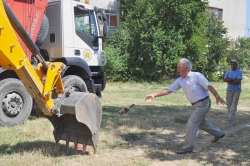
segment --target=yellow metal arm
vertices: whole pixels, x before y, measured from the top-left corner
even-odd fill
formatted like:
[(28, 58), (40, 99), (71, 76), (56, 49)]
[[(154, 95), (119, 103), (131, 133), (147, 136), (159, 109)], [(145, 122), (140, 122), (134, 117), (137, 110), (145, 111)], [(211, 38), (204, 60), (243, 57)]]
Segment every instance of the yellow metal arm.
[(52, 91), (53, 87), (56, 87), (55, 92), (58, 94), (62, 94), (64, 93), (64, 89), (62, 80), (61, 75), (60, 75), (65, 65), (64, 64), (60, 62), (56, 62), (52, 63), (51, 62), (47, 62), (48, 68), (46, 74), (47, 75), (43, 74), (42, 70), (42, 65), (40, 62), (37, 67), (36, 72), (42, 81), (43, 78), (45, 78), (45, 80), (43, 92), (43, 96), (45, 100), (49, 100), (49, 97), (50, 99), (52, 95)]
[[(26, 56), (22, 48), (19, 43), (11, 24), (6, 14), (3, 4), (2, 0), (0, 0), (0, 60), (0, 66), (5, 69), (14, 70), (30, 94), (36, 101), (39, 107), (45, 115), (53, 116), (51, 110), (54, 105), (53, 101), (51, 97), (51, 93), (54, 86), (56, 84), (56, 89), (58, 93), (63, 93), (64, 91), (60, 74), (62, 70), (64, 65), (61, 63), (49, 63), (49, 67), (47, 71), (46, 75), (41, 74), (39, 69), (41, 65), (38, 66), (38, 70), (35, 71), (29, 60)], [(42, 79), (45, 78), (45, 83), (43, 86)]]

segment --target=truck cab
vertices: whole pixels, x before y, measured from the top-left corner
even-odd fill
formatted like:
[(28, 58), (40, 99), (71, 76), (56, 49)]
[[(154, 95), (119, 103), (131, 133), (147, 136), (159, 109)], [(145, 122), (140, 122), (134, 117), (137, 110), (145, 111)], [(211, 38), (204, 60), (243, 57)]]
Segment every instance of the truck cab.
[[(102, 70), (102, 66), (106, 65), (106, 53), (102, 49), (103, 25), (102, 18), (98, 18), (95, 8), (89, 5), (74, 1), (68, 0), (55, 0), (49, 2), (47, 7), (45, 13), (48, 18), (49, 22), (49, 31), (48, 36), (45, 41), (40, 48), (44, 56), (45, 60), (54, 61), (60, 61), (64, 62), (68, 66), (63, 74), (68, 75), (73, 73), (83, 78), (88, 88), (88, 91), (95, 93), (100, 97), (101, 92), (105, 87), (106, 77), (105, 79), (105, 74)], [(82, 67), (84, 70), (79, 69)]]

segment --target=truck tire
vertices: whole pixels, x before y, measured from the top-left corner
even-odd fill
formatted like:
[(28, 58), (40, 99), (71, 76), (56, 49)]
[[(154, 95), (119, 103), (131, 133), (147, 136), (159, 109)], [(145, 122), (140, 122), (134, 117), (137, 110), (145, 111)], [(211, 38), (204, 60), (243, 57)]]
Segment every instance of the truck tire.
[(49, 21), (46, 15), (44, 15), (42, 21), (40, 28), (35, 44), (39, 47), (44, 43), (46, 38), (47, 38), (49, 30)]
[(13, 126), (19, 124), (23, 124), (28, 118), (31, 112), (32, 108), (32, 99), (20, 80), (13, 78), (6, 78), (8, 79), (1, 80), (0, 83), (0, 101), (2, 101), (2, 103), (0, 106), (0, 125), (3, 126)]
[(63, 77), (62, 81), (63, 79), (64, 88), (68, 88), (70, 86), (74, 87), (74, 90), (80, 92), (88, 92), (87, 86), (86, 85), (84, 81), (85, 80), (83, 80), (78, 76), (73, 75), (70, 75)]

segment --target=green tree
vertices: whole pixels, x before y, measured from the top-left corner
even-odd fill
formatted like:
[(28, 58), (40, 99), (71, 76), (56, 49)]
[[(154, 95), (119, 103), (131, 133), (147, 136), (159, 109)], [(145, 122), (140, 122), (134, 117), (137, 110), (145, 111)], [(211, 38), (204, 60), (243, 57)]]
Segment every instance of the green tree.
[(225, 36), (227, 32), (227, 29), (223, 26), (223, 22), (220, 20), (218, 20), (214, 13), (208, 14), (208, 19), (206, 33), (206, 37), (208, 40), (208, 46), (207, 44), (208, 49), (208, 53), (206, 54), (207, 60), (206, 67), (202, 69), (205, 75), (212, 81), (218, 81), (219, 79), (219, 75), (218, 77), (217, 72), (223, 74), (225, 70), (225, 63), (226, 57), (228, 53), (227, 49), (229, 45), (229, 39)]
[[(193, 64), (193, 70), (203, 72), (205, 75), (209, 72), (205, 72), (212, 66), (215, 67), (223, 52), (212, 52), (212, 47), (216, 46), (216, 44), (212, 42), (212, 34), (207, 39), (208, 33), (213, 33), (217, 36), (216, 29), (212, 31), (212, 28), (207, 28), (208, 23), (207, 16), (207, 1), (193, 0), (122, 0), (121, 10), (123, 13), (122, 22), (117, 30), (113, 33), (111, 38), (105, 42), (110, 51), (108, 56), (106, 69), (110, 70), (118, 66), (119, 66), (119, 77), (108, 76), (109, 79), (115, 80), (121, 80), (125, 81), (129, 80), (142, 81), (156, 81), (167, 76), (175, 76), (179, 59), (183, 57), (190, 59)], [(109, 58), (116, 62), (123, 63), (123, 65), (114, 65), (109, 62)], [(211, 59), (215, 63), (210, 63)], [(223, 37), (221, 33), (219, 37)], [(207, 44), (211, 47), (206, 47)]]
[[(229, 54), (226, 60), (227, 60), (228, 64), (227, 62), (228, 65), (231, 59), (237, 59), (239, 63), (238, 67), (242, 69), (243, 70), (249, 69), (250, 67), (250, 38), (240, 37), (239, 37), (235, 40), (231, 40), (230, 45), (230, 49)], [(229, 65), (227, 66), (230, 67)]]

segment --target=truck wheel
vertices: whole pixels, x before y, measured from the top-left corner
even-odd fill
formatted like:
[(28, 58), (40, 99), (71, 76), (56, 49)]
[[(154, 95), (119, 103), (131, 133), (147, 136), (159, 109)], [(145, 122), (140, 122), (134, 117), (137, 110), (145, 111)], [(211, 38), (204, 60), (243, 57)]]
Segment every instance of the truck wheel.
[(74, 91), (83, 92), (88, 92), (87, 86), (86, 85), (84, 81), (84, 80), (77, 76), (73, 75), (70, 75), (63, 77), (62, 81), (63, 79), (64, 88), (69, 88), (67, 87), (72, 86), (74, 89)]
[(19, 124), (23, 124), (28, 118), (31, 112), (32, 108), (32, 99), (20, 80), (12, 78), (8, 78), (1, 81), (0, 82), (0, 101), (2, 101), (2, 103), (0, 106), (0, 125), (3, 126), (13, 126)]
[(46, 15), (44, 15), (42, 20), (40, 28), (35, 44), (39, 47), (43, 44), (48, 35), (49, 29), (49, 21)]

